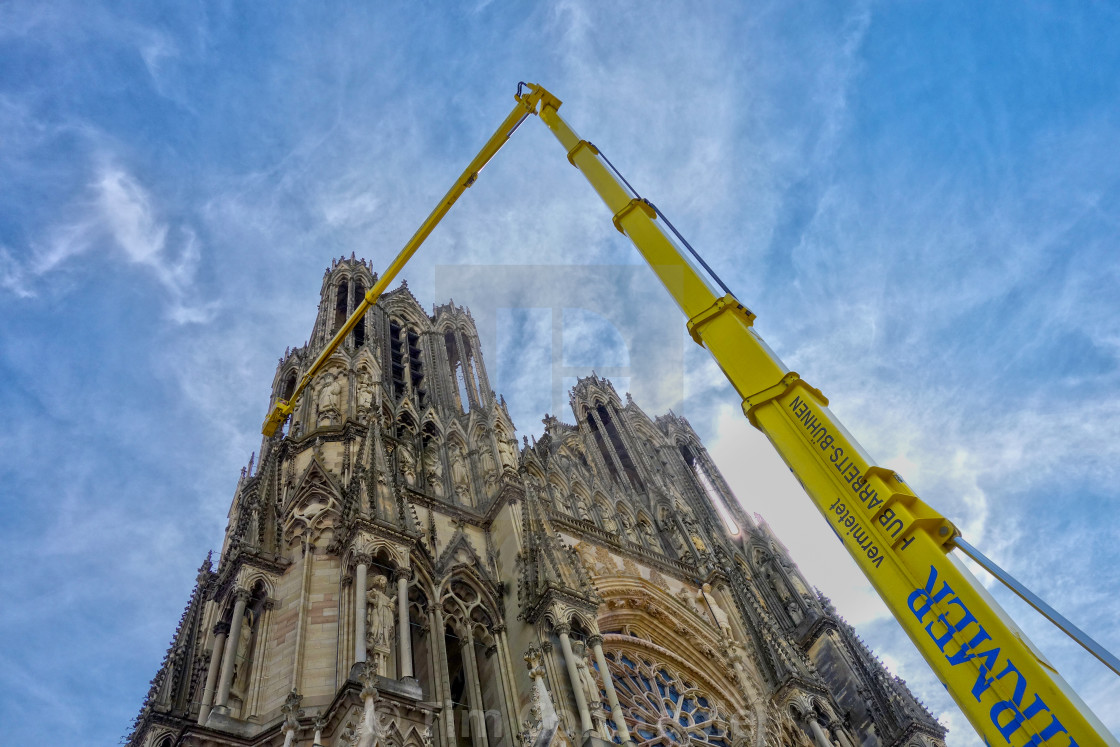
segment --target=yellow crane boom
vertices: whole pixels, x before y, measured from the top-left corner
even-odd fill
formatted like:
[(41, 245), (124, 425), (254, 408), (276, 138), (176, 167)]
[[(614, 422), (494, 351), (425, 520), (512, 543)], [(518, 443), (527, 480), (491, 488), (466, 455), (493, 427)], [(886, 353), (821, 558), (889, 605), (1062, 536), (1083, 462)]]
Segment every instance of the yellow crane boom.
[(462, 193), (473, 184), (479, 172), (528, 116), (537, 114), (564, 147), (569, 161), (582, 173), (611, 211), (615, 227), (630, 238), (688, 319), (688, 330), (696, 342), (709, 350), (741, 398), (749, 422), (765, 433), (824, 517), (966, 716), (989, 745), (1010, 744), (1019, 747), (1120, 745), (957, 558), (952, 555), (959, 533), (954, 525), (918, 498), (893, 471), (876, 465), (829, 410), (825, 396), (783, 365), (753, 329), (754, 315), (729, 293), (719, 297), (680, 251), (652, 205), (635, 194), (588, 141), (581, 139), (557, 113), (562, 102), (540, 85), (519, 85), (513, 110), (304, 375), (290, 401), (280, 401), (266, 419), (262, 432), (272, 437), (291, 412), (294, 401)]

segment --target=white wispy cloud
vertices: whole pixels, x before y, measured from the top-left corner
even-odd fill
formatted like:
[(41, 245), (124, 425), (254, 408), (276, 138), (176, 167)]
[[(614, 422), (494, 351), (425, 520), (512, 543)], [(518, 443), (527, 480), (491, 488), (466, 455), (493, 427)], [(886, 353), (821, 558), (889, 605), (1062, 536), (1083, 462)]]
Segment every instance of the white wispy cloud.
[[(11, 185), (0, 211), (0, 299), (37, 326), (2, 348), (22, 377), (10, 392), (28, 411), (50, 413), (9, 436), (7, 449), (33, 464), (36, 452), (19, 444), (81, 442), (56, 428), (80, 407), (60, 393), (90, 387), (62, 351), (82, 344), (44, 311), (87, 271), (113, 272), (160, 296), (167, 329), (129, 351), (147, 400), (122, 422), (122, 393), (107, 387), (80, 408), (94, 431), (143, 434), (114, 447), (143, 461), (172, 462), (148, 444), (158, 432), (182, 433), (173, 454), (191, 445), (192, 484), (154, 500), (216, 516), (197, 532), (218, 538), (237, 470), (255, 445), (276, 355), (308, 337), (324, 265), (351, 250), (384, 267), (505, 113), (517, 79), (539, 80), (566, 101), (562, 114), (673, 219), (759, 316), (758, 328), (791, 365), (834, 400), (836, 411), (879, 460), (896, 469), (1002, 564), (1042, 576), (1041, 592), (1073, 618), (1105, 632), (1118, 612), (1100, 570), (1117, 564), (1109, 530), (1087, 525), (1084, 492), (1105, 504), (1117, 465), (1114, 361), (1120, 351), (1113, 240), (1119, 219), (1112, 52), (1092, 30), (1112, 30), (1101, 8), (1067, 14), (1074, 44), (1057, 42), (1012, 11), (983, 29), (983, 10), (946, 5), (939, 19), (917, 19), (907, 5), (729, 3), (638, 13), (628, 6), (566, 0), (527, 7), (479, 3), (469, 12), (427, 16), (412, 7), (288, 8), (265, 18), (222, 10), (119, 9), (90, 4), (0, 3), (0, 64), (14, 59), (26, 76), (0, 76), (0, 172)], [(420, 300), (439, 302), (439, 265), (540, 267), (546, 287), (552, 263), (615, 266), (639, 260), (544, 126), (530, 120), (465, 196), (405, 273)], [(717, 366), (684, 336), (683, 371), (646, 370), (630, 350), (634, 387), (646, 376), (670, 383), (637, 400), (652, 415), (672, 405), (700, 430), (746, 506), (764, 513), (804, 568), (953, 726), (950, 745), (976, 744), (969, 728), (883, 609), (836, 543), (763, 438), (746, 424)], [(110, 623), (106, 635), (142, 639), (153, 657), (129, 672), (138, 703), (184, 600), (135, 571), (135, 560), (176, 538), (159, 531), (158, 518), (92, 511), (95, 531), (137, 548), (128, 558), (110, 552), (91, 579), (133, 578), (166, 614)], [(483, 340), (492, 381), (499, 379), (523, 434), (538, 432), (553, 329)], [(641, 295), (623, 281), (589, 289), (617, 299), (620, 336), (637, 335), (653, 308), (671, 307), (663, 294)], [(55, 573), (65, 571), (67, 538), (95, 553), (77, 509), (48, 548)], [(1076, 658), (1070, 676), (1104, 715), (1117, 692)], [(49, 602), (61, 620), (80, 604), (112, 616), (67, 585)], [(508, 309), (535, 308), (531, 292), (481, 300)], [(102, 475), (88, 485), (90, 502), (119, 500)], [(111, 346), (130, 334), (77, 319)], [(90, 464), (113, 465), (120, 455), (89, 443)], [(41, 488), (32, 506), (54, 506), (56, 489)], [(998, 49), (1015, 49), (1005, 67), (988, 68)], [(157, 403), (159, 428), (146, 429), (141, 417)], [(18, 696), (26, 682), (9, 677), (3, 687)], [(120, 303), (83, 286), (109, 310)], [(41, 387), (43, 360), (59, 361)], [(1037, 542), (1038, 527), (1063, 527)]]
[(0, 255), (0, 287), (24, 299), (36, 296), (48, 276), (77, 258), (93, 254), (98, 260), (119, 258), (141, 269), (159, 285), (164, 295), (167, 317), (177, 324), (203, 323), (212, 319), (217, 302), (201, 300), (195, 283), (201, 250), (194, 230), (185, 224), (174, 228), (160, 216), (149, 191), (133, 176), (123, 168), (104, 159), (83, 199), (68, 208), (69, 217), (48, 228), (42, 241), (24, 252), (22, 261), (5, 247)]

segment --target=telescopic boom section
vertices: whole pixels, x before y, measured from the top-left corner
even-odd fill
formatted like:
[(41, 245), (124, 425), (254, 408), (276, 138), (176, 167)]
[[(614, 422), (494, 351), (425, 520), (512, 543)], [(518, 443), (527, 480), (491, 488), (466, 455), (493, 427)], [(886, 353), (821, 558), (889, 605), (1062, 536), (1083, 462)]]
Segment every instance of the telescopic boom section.
[[(528, 114), (538, 114), (612, 213), (615, 227), (630, 238), (687, 317), (690, 335), (711, 353), (740, 396), (748, 420), (765, 433), (831, 527), (967, 717), (988, 744), (1019, 747), (1120, 746), (1110, 733), (951, 552), (958, 532), (954, 525), (920, 500), (893, 471), (875, 465), (828, 408), (825, 396), (786, 368), (753, 329), (754, 316), (731, 295), (717, 296), (662, 228), (653, 206), (632, 192), (600, 156), (594, 145), (580, 138), (557, 113), (562, 102), (540, 86), (529, 84), (524, 94), (520, 85), (514, 110), (382, 276), (300, 382), (293, 401), (457, 199)], [(265, 423), (264, 434), (273, 435), (292, 410), (292, 403), (280, 401)]]
[(754, 316), (731, 295), (717, 297), (662, 228), (651, 205), (632, 193), (589, 142), (581, 139), (557, 113), (560, 102), (547, 93), (540, 98), (540, 117), (567, 151), (569, 161), (580, 170), (614, 215), (614, 226), (628, 235), (688, 318), (688, 328), (695, 341), (708, 349), (742, 399), (744, 412), (752, 424), (765, 433), (856, 562), (979, 733), (992, 745), (1118, 745), (1113, 737), (960, 562), (950, 555), (958, 529), (914, 495), (893, 471), (875, 465), (829, 410), (825, 396), (786, 368), (753, 329)]
[(472, 186), (482, 169), (502, 147), (517, 128), (534, 111), (539, 97), (530, 93), (519, 97), (517, 105), (426, 219), (374, 285), (366, 292), (362, 301), (322, 351), (301, 379), (289, 400), (279, 399), (262, 426), (262, 433), (269, 437), (274, 436), (292, 412), (299, 396), (311, 382), (345, 338), (361, 319), (370, 306), (374, 304), (390, 283), (419, 248), (466, 189)]

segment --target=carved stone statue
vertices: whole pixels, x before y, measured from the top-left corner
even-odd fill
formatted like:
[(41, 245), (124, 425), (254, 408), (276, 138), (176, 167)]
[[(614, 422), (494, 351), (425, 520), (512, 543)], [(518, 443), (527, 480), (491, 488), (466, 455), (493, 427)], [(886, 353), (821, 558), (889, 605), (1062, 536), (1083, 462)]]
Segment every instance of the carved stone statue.
[(602, 521), (602, 525), (605, 530), (610, 533), (616, 533), (618, 530), (618, 525), (611, 513), (610, 509), (604, 506), (600, 506), (600, 513)]
[(589, 711), (597, 727), (602, 731), (604, 718), (602, 704), (602, 698), (598, 685), (588, 666), (586, 646), (582, 641), (575, 641), (572, 645), (578, 676), (580, 689), (588, 706)]
[(496, 483), (497, 477), (497, 467), (495, 463), (494, 457), (490, 449), (483, 447), (481, 450), (482, 469), (488, 483), (493, 479)]
[(668, 532), (669, 541), (677, 557), (682, 560), (690, 560), (692, 556), (679, 533), (674, 526)]
[(788, 588), (779, 575), (772, 573), (768, 573), (767, 576), (771, 586), (774, 590), (778, 597), (782, 600), (783, 604), (790, 602), (792, 598)]
[(367, 593), (367, 647), (372, 653), (379, 651), (387, 653), (392, 643), (394, 624), (395, 600), (386, 594), (387, 580), (383, 574), (373, 577), (371, 587)]
[(794, 624), (799, 624), (803, 618), (803, 615), (799, 606), (792, 600), (786, 605), (786, 610)]
[(620, 514), (618, 522), (619, 526), (619, 530), (623, 538), (630, 541), (635, 541), (635, 536), (633, 530), (633, 521), (626, 514)]
[(690, 538), (691, 542), (698, 552), (702, 555), (706, 554), (707, 550), (706, 546), (702, 539), (698, 533), (691, 533)]
[(237, 650), (234, 663), (234, 678), (232, 684), (232, 691), (243, 694), (248, 684), (251, 652), (250, 648), (253, 631), (253, 613), (247, 609), (240, 629)]
[(790, 573), (790, 579), (795, 591), (802, 597), (811, 599), (812, 595), (806, 587), (800, 576), (796, 572)]
[(644, 522), (639, 522), (639, 531), (641, 534), (646, 545), (650, 548), (657, 551), (661, 551), (661, 546), (654, 533), (651, 525), (643, 521)]
[(320, 415), (332, 412), (339, 413), (341, 404), (341, 385), (338, 379), (330, 374), (326, 374), (318, 396), (318, 405)]
[(426, 478), (429, 490), (437, 496), (442, 496), (444, 491), (443, 480), (443, 467), (438, 448), (435, 441), (431, 440), (425, 449), (423, 455), (423, 464)]
[(398, 466), (405, 483), (409, 485), (415, 485), (416, 481), (416, 467), (415, 458), (412, 453), (412, 448), (406, 444), (402, 444), (398, 451)]
[(576, 499), (579, 516), (582, 519), (586, 521), (593, 521), (589, 505), (586, 499), (577, 496)]
[(469, 485), (469, 474), (461, 446), (457, 443), (452, 443), (449, 449), (453, 482), (457, 486), (466, 489)]
[(356, 394), (357, 410), (360, 415), (368, 413), (371, 408), (373, 400), (373, 391), (371, 379), (369, 374), (363, 371), (358, 378)]
[(498, 446), (500, 458), (504, 467), (516, 469), (517, 465), (517, 459), (514, 448), (509, 441), (498, 437)]
[(718, 603), (712, 594), (711, 584), (706, 583), (702, 585), (700, 594), (704, 603), (702, 607), (707, 610), (717, 627), (725, 637), (732, 637), (732, 631), (729, 618), (727, 614)]

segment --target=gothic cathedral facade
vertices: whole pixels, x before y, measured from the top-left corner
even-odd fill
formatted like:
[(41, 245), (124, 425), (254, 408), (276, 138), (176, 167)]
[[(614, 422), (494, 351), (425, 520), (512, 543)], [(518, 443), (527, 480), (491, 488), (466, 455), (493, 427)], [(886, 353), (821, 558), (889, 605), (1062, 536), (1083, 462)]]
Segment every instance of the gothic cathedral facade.
[[(208, 558), (128, 740), (129, 747), (337, 747), (526, 747), (602, 745), (729, 747), (944, 747), (945, 731), (899, 679), (889, 674), (827, 600), (811, 588), (767, 524), (744, 513), (686, 419), (673, 414), (652, 417), (597, 376), (580, 379), (570, 394), (572, 423), (547, 415), (543, 437), (519, 444), (507, 408), (490, 385), (470, 311), (450, 303), (427, 314), (404, 284), (377, 301), (304, 394), (284, 431), (267, 440), (237, 484), (217, 567)], [(319, 311), (309, 343), (286, 352), (277, 367), (270, 404), (290, 395), (302, 375), (376, 279), (369, 264), (354, 257), (335, 261), (324, 277)]]

